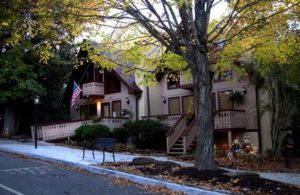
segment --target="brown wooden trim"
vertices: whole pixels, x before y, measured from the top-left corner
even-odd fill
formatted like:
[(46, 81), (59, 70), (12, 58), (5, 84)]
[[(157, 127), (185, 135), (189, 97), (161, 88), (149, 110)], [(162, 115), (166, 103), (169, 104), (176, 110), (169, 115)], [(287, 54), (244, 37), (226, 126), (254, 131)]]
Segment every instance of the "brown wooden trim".
[(216, 112), (221, 112), (230, 111), (241, 112), (245, 112), (245, 110), (235, 109), (225, 109), (223, 110), (216, 110)]
[[(89, 120), (84, 120), (78, 119), (80, 120), (66, 121), (53, 122), (47, 123), (42, 123), (37, 125), (40, 126), (47, 126), (60, 124), (65, 123), (70, 123), (84, 121), (91, 121)], [(36, 125), (32, 125), (30, 126), (34, 126)]]
[(244, 131), (247, 129), (243, 128), (222, 128), (220, 129), (214, 129), (215, 134), (216, 133), (221, 132), (236, 131)]
[[(102, 117), (100, 118), (107, 119), (129, 119), (129, 117)], [(101, 121), (100, 120), (100, 122), (101, 122)]]
[(174, 130), (175, 128), (179, 123), (185, 115), (186, 114), (182, 114), (181, 116), (176, 122), (169, 130), (166, 134), (166, 137), (170, 135)]
[(186, 84), (184, 85), (180, 85), (180, 88), (187, 89), (192, 89), (193, 88), (193, 84)]
[(182, 115), (180, 113), (178, 114), (165, 114), (157, 115), (145, 116), (141, 116), (141, 118), (148, 118), (153, 117), (166, 116), (171, 116)]
[(245, 129), (246, 132), (259, 132), (259, 129)]

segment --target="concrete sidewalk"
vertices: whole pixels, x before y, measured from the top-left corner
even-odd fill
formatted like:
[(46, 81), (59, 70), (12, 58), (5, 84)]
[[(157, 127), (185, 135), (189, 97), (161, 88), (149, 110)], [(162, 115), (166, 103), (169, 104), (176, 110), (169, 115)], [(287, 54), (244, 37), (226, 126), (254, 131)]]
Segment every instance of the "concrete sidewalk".
[[(67, 164), (70, 165), (80, 167), (92, 172), (124, 178), (145, 185), (160, 185), (175, 190), (182, 191), (188, 194), (196, 194), (200, 193), (206, 194), (210, 194), (229, 193), (225, 191), (220, 191), (214, 192), (208, 191), (201, 189), (184, 186), (168, 182), (143, 177), (120, 172), (101, 168), (92, 166), (92, 164), (102, 163), (102, 152), (95, 151), (95, 160), (92, 156), (92, 152), (88, 150), (85, 155), (85, 159), (82, 159), (82, 150), (78, 149), (73, 149), (68, 147), (58, 146), (57, 145), (41, 141), (38, 142), (38, 148), (35, 150), (34, 145), (31, 141), (27, 142), (21, 142), (12, 140), (0, 139), (0, 151), (16, 153), (38, 158), (44, 160), (49, 160)], [(300, 174), (293, 173), (256, 172), (263, 178), (274, 180), (282, 182), (300, 186)], [(142, 156), (140, 155), (132, 155), (119, 153), (115, 153), (115, 160), (118, 162), (130, 162), (134, 158)], [(168, 157), (164, 156), (147, 156), (158, 160), (165, 161), (172, 161), (180, 164), (183, 166), (192, 166), (192, 164), (168, 159)], [(112, 154), (107, 152), (106, 153), (105, 158), (105, 162), (113, 162)], [(236, 170), (228, 170), (231, 171), (238, 171)]]

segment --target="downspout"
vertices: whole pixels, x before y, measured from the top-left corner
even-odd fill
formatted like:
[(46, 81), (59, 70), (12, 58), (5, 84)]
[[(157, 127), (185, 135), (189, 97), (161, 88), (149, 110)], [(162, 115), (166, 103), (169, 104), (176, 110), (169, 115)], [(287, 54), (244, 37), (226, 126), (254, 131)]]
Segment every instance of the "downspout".
[(136, 120), (139, 120), (139, 106), (138, 101), (141, 97), (141, 94), (137, 94), (135, 95), (136, 105), (136, 112), (135, 110), (136, 116)]
[(261, 136), (262, 138), (261, 131), (261, 127), (260, 112), (260, 108), (259, 97), (258, 92), (259, 88), (256, 84), (255, 86), (255, 91), (256, 107), (256, 113), (257, 123), (258, 133), (259, 149), (259, 153), (262, 153), (262, 143)]
[(150, 116), (151, 112), (150, 111), (150, 103), (149, 92), (149, 88), (150, 87), (146, 86), (147, 98), (147, 104), (148, 110), (147, 108), (148, 112), (148, 116)]

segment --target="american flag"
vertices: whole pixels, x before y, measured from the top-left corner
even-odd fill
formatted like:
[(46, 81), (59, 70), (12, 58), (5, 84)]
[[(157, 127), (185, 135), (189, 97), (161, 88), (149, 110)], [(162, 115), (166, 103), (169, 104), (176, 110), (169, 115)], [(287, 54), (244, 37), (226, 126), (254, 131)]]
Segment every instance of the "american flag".
[(71, 108), (75, 103), (76, 99), (80, 94), (81, 90), (82, 91), (77, 83), (74, 81), (73, 84), (73, 90), (71, 102)]

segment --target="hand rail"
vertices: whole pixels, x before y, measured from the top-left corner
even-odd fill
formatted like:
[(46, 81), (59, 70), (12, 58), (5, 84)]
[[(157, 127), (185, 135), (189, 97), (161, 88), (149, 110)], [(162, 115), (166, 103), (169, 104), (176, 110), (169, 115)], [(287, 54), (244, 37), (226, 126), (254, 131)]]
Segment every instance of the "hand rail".
[(197, 127), (196, 122), (194, 119), (191, 124), (187, 127), (183, 134), (182, 133), (183, 141), (184, 153), (186, 153), (189, 146), (190, 146), (197, 135)]
[(185, 114), (182, 114), (178, 120), (176, 122), (168, 131), (166, 134), (167, 137), (173, 132), (176, 127), (180, 122), (182, 119), (183, 118), (185, 117)]
[(186, 127), (186, 118), (184, 114), (182, 114), (182, 115), (172, 127), (166, 134), (167, 149), (167, 153), (169, 153), (171, 148), (175, 144), (178, 139), (182, 134), (184, 130)]

